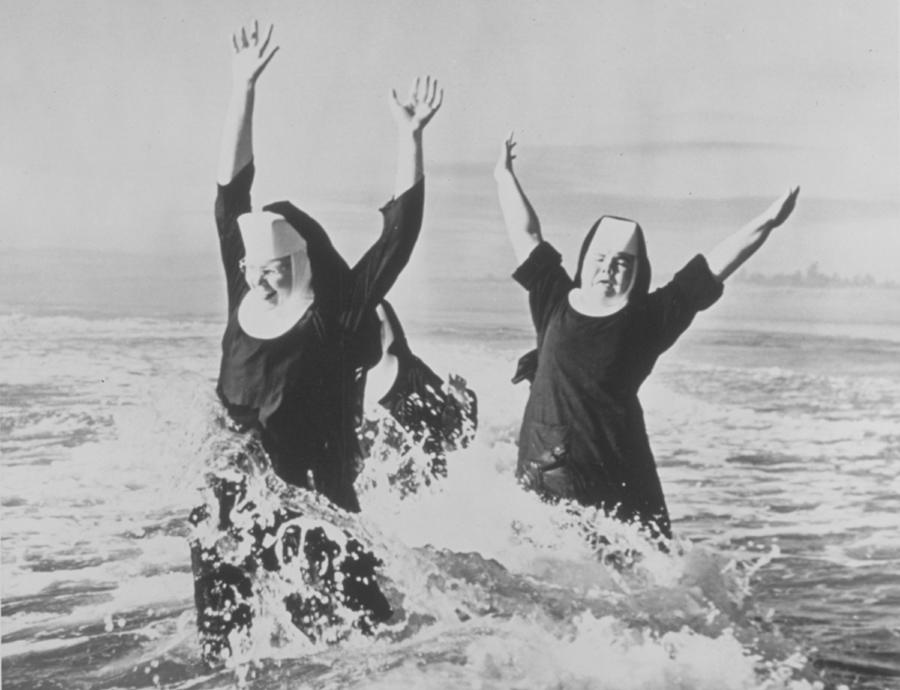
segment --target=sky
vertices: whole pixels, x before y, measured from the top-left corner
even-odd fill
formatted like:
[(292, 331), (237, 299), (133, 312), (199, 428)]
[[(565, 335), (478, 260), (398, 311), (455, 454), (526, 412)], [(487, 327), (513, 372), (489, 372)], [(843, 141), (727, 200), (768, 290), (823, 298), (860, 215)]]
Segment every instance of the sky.
[[(210, 207), (221, 125), (230, 86), (230, 33), (252, 18), (274, 23), (279, 52), (259, 82), (256, 115), (257, 199), (289, 198), (329, 219), (354, 218), (359, 207), (376, 209), (392, 192), (395, 135), (386, 98), (391, 87), (404, 91), (415, 74), (434, 74), (445, 88), (445, 104), (425, 133), (429, 215), (436, 225), (464, 224), (476, 205), (482, 218), (497, 219), (490, 172), (504, 135), (514, 129), (519, 141), (519, 173), (538, 207), (566, 222), (588, 223), (570, 209), (572, 194), (587, 206), (592, 197), (672, 200), (773, 199), (793, 183), (803, 186), (795, 236), (781, 250), (802, 262), (822, 259), (827, 270), (853, 256), (848, 272), (870, 269), (882, 279), (897, 273), (888, 255), (900, 256), (900, 71), (898, 67), (898, 5), (892, 0), (643, 1), (439, 0), (226, 1), (42, 0), (4, 3), (0, 76), (4, 96), (0, 105), (0, 203), (6, 216), (0, 236), (0, 251), (73, 248), (154, 256), (212, 254)], [(859, 242), (880, 245), (878, 252), (855, 251)], [(772, 271), (790, 265), (771, 259)]]

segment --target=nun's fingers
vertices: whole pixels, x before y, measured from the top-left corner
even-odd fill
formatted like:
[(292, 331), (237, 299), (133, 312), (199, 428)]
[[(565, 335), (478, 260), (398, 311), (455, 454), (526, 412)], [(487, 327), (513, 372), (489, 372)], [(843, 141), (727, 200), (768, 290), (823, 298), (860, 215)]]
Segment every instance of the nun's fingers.
[(267, 33), (266, 37), (259, 51), (259, 55), (261, 58), (264, 54), (268, 46), (273, 33), (274, 25), (270, 23)]
[(795, 206), (797, 196), (799, 192), (799, 188), (792, 188), (776, 200), (770, 206), (766, 211), (760, 222), (768, 225), (772, 228), (780, 226), (791, 214)]
[(433, 98), (429, 105), (433, 113), (437, 112), (440, 108), (442, 104), (443, 100), (444, 92), (442, 88), (436, 92), (437, 100), (435, 103)]
[(280, 46), (275, 46), (269, 54), (262, 62), (256, 72), (257, 75), (262, 72), (273, 58), (280, 48)]
[(784, 200), (777, 218), (776, 220), (779, 224), (784, 222), (792, 213), (796, 205), (796, 201), (800, 191), (799, 186), (791, 189)]
[(440, 103), (443, 98), (443, 89), (441, 88), (437, 79), (433, 79), (432, 84), (432, 91), (431, 96), (429, 100), (429, 105), (435, 108), (439, 107)]

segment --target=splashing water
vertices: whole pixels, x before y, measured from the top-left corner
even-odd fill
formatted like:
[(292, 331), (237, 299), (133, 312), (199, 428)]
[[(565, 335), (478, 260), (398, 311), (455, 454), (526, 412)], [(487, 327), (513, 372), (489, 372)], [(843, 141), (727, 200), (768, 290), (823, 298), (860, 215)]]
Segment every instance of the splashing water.
[[(363, 512), (351, 516), (282, 483), (262, 464), (250, 469), (252, 499), (263, 513), (289, 505), (303, 515), (301, 529), (320, 527), (337, 542), (350, 534), (382, 562), (376, 577), (394, 612), (368, 636), (352, 625), (352, 610), (313, 640), (294, 625), (281, 603), (308, 582), (260, 574), (257, 625), (229, 663), (210, 669), (202, 663), (193, 598), (188, 514), (204, 500), (206, 478), (236, 439), (219, 425), (212, 391), (216, 325), (141, 321), (101, 322), (21, 318), (6, 333), (0, 354), (11, 364), (3, 395), (3, 687), (111, 688), (115, 687), (508, 688), (835, 688), (834, 680), (819, 681), (815, 647), (843, 622), (840, 602), (865, 588), (872, 631), (889, 630), (890, 603), (900, 590), (890, 568), (900, 560), (900, 545), (891, 536), (890, 485), (884, 482), (900, 436), (900, 396), (891, 381), (719, 364), (679, 362), (661, 370), (643, 398), (679, 538), (662, 551), (634, 526), (615, 523), (591, 508), (543, 503), (514, 484), (515, 434), (525, 392), (507, 383), (520, 342), (463, 348), (443, 338), (421, 345), (427, 360), (462, 372), (479, 394), (482, 420), (474, 445), (448, 455), (448, 476), (403, 492), (388, 479), (397, 465), (425, 470), (426, 459), (414, 446), (402, 457), (377, 447), (358, 484)], [(891, 640), (867, 660), (849, 646), (829, 651), (830, 669), (854, 662), (837, 680), (858, 687), (890, 687)], [(790, 624), (808, 605), (800, 582), (787, 598), (776, 591), (800, 573), (817, 586), (826, 621), (821, 639)], [(854, 501), (839, 500), (847, 477), (824, 475), (821, 470), (853, 455)], [(825, 386), (848, 393), (853, 406), (823, 408)], [(786, 386), (791, 390), (777, 409), (765, 409)], [(858, 576), (860, 584), (839, 589), (846, 574)], [(746, 392), (768, 387), (773, 395), (747, 398)], [(53, 351), (55, 364), (43, 364), (40, 353)]]

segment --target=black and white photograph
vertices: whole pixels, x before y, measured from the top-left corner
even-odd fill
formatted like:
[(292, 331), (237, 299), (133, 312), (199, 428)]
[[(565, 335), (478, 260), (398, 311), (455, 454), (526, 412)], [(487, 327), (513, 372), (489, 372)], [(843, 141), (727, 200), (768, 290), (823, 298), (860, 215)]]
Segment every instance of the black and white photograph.
[(333, 0), (10, 0), (4, 3), (0, 167), (0, 684), (4, 690), (395, 690), (900, 690), (900, 6), (893, 0), (646, 0)]

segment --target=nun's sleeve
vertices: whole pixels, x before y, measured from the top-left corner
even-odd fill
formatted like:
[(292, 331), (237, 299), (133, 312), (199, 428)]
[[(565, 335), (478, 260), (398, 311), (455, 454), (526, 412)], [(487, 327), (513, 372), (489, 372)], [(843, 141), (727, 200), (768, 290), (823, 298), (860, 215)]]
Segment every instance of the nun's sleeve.
[(251, 189), (255, 171), (252, 159), (227, 185), (218, 185), (215, 203), (215, 219), (217, 227), (222, 262), (226, 278), (229, 313), (238, 305), (246, 290), (246, 285), (240, 267), (240, 261), (244, 254), (244, 248), (237, 222), (238, 216), (251, 210)]
[(445, 393), (441, 420), (444, 443), (448, 451), (467, 447), (475, 437), (478, 423), (478, 417), (477, 396), (473, 390), (467, 388), (464, 393), (465, 397), (465, 404), (461, 404), (453, 394)]
[(383, 216), (383, 227), (381, 235), (352, 269), (350, 285), (342, 319), (345, 327), (352, 331), (359, 330), (366, 313), (372, 310), (386, 295), (408, 262), (419, 235), (423, 217), (424, 199), (424, 179), (420, 179), (415, 185), (380, 209)]
[(672, 346), (678, 338), (690, 325), (698, 312), (706, 309), (718, 300), (723, 292), (723, 286), (712, 273), (703, 255), (696, 255), (680, 270), (668, 284), (656, 290), (647, 297), (647, 309), (653, 348), (658, 354)]
[(562, 265), (562, 258), (558, 251), (546, 241), (541, 241), (511, 276), (528, 291), (530, 308), (533, 322), (537, 333), (539, 347), (550, 316), (574, 285)]

